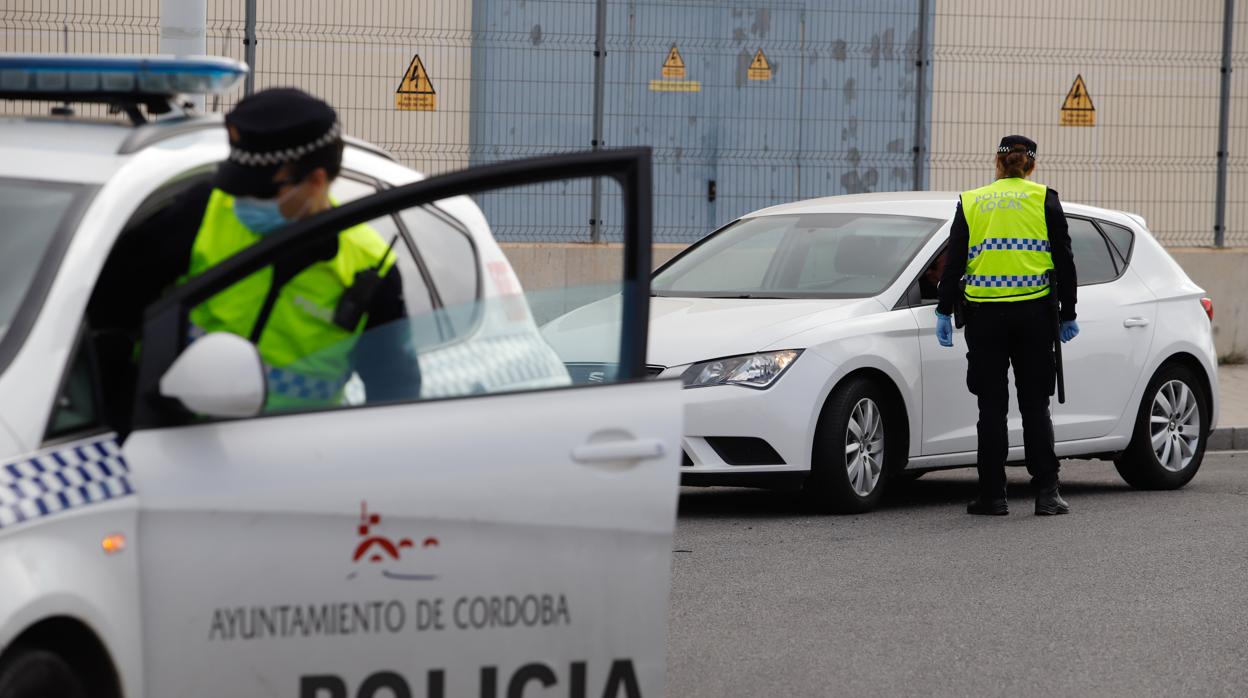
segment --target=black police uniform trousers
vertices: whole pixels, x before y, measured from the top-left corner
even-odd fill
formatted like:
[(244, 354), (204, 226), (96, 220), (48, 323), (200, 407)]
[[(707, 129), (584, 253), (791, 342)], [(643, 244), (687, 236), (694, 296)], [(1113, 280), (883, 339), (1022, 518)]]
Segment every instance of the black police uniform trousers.
[(1059, 464), (1054, 451), (1054, 435), (1049, 405), (1056, 383), (1056, 367), (1052, 347), (1056, 330), (1054, 310), (1050, 296), (1039, 299), (1013, 302), (967, 303), (965, 339), (968, 346), (968, 389), (977, 396), (979, 409), (977, 463), (980, 492), (983, 497), (1004, 497), (1006, 481), (1004, 467), (1008, 452), (1007, 420), (1009, 399), (1007, 368), (1013, 365), (1016, 391), (1023, 424), (1026, 465), (1036, 489), (1044, 489), (1057, 485)]

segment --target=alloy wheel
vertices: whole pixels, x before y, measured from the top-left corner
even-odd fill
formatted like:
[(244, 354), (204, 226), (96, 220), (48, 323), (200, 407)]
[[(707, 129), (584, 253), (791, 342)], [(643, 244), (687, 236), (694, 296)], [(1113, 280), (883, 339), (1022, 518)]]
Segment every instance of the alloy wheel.
[(1200, 411), (1196, 395), (1186, 384), (1179, 380), (1170, 380), (1161, 386), (1154, 399), (1151, 411), (1149, 425), (1152, 448), (1159, 464), (1168, 471), (1177, 472), (1187, 467), (1195, 456), (1201, 433)]
[(868, 496), (875, 489), (883, 469), (885, 444), (883, 419), (878, 405), (869, 398), (862, 398), (856, 403), (849, 416), (845, 437), (845, 464), (850, 485), (858, 496)]

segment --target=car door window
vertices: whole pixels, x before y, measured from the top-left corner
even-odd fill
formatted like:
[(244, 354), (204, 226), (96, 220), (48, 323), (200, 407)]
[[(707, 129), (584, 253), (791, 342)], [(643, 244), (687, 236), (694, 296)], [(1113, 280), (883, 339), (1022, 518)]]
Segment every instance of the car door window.
[[(304, 228), (322, 220), (320, 242), (298, 241), (266, 253), (265, 265), (181, 311), (188, 330), (182, 342), (189, 345), (208, 333), (225, 332), (243, 336), (257, 346), (263, 363), (267, 395), (264, 413), (333, 409), (382, 403), (475, 396), (540, 389), (609, 384), (633, 377), (624, 367), (624, 325), (635, 309), (623, 303), (638, 287), (625, 283), (620, 268), (614, 280), (589, 286), (567, 283), (569, 275), (550, 274), (523, 288), (472, 199), (452, 198), (411, 206), (339, 230), (339, 258), (323, 249), (330, 220), (352, 208), (348, 203), (307, 221)], [(370, 311), (343, 323), (343, 279), (352, 278), (350, 293), (373, 271), (381, 280), (365, 304)], [(397, 272), (406, 296), (410, 275), (428, 280), (432, 304), (396, 304), (384, 278)], [(414, 242), (416, 266), (402, 267), (400, 250), (403, 242)], [(577, 207), (556, 207), (574, 226), (582, 214)], [(399, 241), (385, 263), (376, 264), (396, 234)], [(248, 255), (246, 250), (218, 265), (217, 269), (233, 266)], [(530, 187), (518, 187), (510, 195), (531, 197)], [(298, 235), (294, 226), (283, 233)], [(619, 195), (607, 200), (624, 203)]]
[(1101, 283), (1114, 280), (1120, 273), (1111, 253), (1109, 243), (1091, 221), (1078, 218), (1068, 218), (1069, 228), (1078, 281), (1079, 286)]

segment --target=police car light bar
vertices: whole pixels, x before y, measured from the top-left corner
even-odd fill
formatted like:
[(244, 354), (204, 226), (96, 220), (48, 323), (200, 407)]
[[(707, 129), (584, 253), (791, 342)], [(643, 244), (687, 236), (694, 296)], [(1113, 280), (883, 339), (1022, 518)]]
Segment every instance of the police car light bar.
[(247, 72), (247, 66), (237, 61), (217, 57), (121, 56), (30, 54), (0, 54), (0, 95), (13, 99), (113, 102), (123, 100), (148, 104), (184, 93), (221, 93), (235, 85)]

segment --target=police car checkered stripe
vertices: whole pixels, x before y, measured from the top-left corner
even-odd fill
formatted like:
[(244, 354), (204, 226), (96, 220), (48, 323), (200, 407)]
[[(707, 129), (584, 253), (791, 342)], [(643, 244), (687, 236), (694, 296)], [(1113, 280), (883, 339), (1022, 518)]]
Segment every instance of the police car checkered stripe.
[(555, 353), (536, 333), (495, 336), (477, 339), (418, 354), (422, 379), (421, 394), (423, 398), (449, 397), (491, 393), (509, 390), (564, 386), (571, 382), (566, 369)]
[(1024, 287), (1043, 286), (1048, 284), (1048, 273), (1037, 275), (968, 275), (966, 278), (968, 286), (983, 287)]
[(968, 252), (968, 261), (976, 257), (983, 252), (989, 250), (1022, 250), (1044, 252), (1050, 252), (1050, 243), (1046, 240), (1022, 238), (987, 238), (981, 243), (970, 248)]
[(328, 145), (340, 136), (340, 126), (337, 122), (326, 133), (318, 139), (302, 146), (277, 151), (257, 153), (244, 151), (239, 149), (231, 149), (229, 156), (230, 161), (249, 167), (261, 167), (278, 165), (295, 160), (305, 155)]
[(91, 504), (131, 495), (134, 491), (129, 478), (129, 468), (113, 435), (95, 440), (80, 442), (45, 451), (0, 465), (0, 529), (6, 528)]

